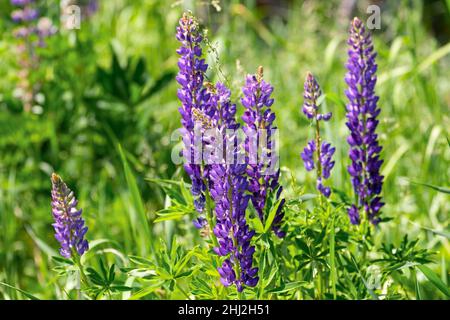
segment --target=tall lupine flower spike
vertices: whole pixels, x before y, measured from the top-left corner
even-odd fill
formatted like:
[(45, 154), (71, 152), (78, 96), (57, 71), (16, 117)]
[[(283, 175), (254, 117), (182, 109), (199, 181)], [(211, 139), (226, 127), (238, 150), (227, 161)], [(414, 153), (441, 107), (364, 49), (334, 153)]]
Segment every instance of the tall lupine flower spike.
[(53, 226), (56, 232), (55, 237), (59, 242), (61, 246), (60, 253), (63, 257), (68, 258), (74, 257), (74, 255), (80, 256), (89, 249), (88, 242), (84, 237), (88, 229), (82, 217), (82, 210), (77, 208), (77, 201), (73, 193), (64, 182), (57, 174), (53, 173), (51, 177), (52, 187), (52, 200), (51, 204), (53, 217), (55, 222)]
[[(272, 192), (276, 192), (276, 200), (280, 198), (282, 188), (279, 184), (279, 179), (280, 169), (275, 170), (278, 159), (275, 142), (272, 136), (274, 132), (277, 128), (273, 126), (275, 115), (271, 109), (274, 99), (270, 97), (273, 91), (273, 87), (263, 79), (263, 68), (259, 67), (255, 75), (248, 75), (246, 79), (246, 83), (243, 89), (244, 97), (240, 100), (245, 108), (243, 117), (244, 125), (243, 130), (246, 136), (245, 145), (247, 168), (247, 172), (249, 179), (249, 184), (248, 189), (251, 194), (251, 199), (261, 221), (264, 223), (266, 216), (266, 204), (268, 195)], [(277, 236), (281, 238), (285, 236), (285, 232), (281, 230), (282, 220), (284, 215), (283, 208), (285, 202), (282, 198), (272, 224), (272, 229)], [(258, 149), (262, 149), (266, 153), (267, 157), (259, 157), (258, 153)]]
[[(191, 178), (192, 186), (191, 191), (194, 197), (194, 204), (196, 209), (200, 214), (204, 211), (206, 199), (205, 194), (207, 186), (205, 182), (205, 178), (204, 169), (202, 165), (201, 151), (197, 151), (194, 144), (195, 140), (194, 133), (195, 124), (201, 111), (205, 111), (209, 98), (210, 98), (203, 85), (204, 75), (207, 69), (207, 65), (202, 57), (202, 50), (201, 45), (203, 38), (200, 32), (197, 22), (189, 15), (185, 13), (180, 20), (177, 28), (176, 37), (182, 46), (176, 51), (180, 56), (178, 61), (179, 71), (176, 80), (182, 86), (178, 90), (177, 96), (183, 105), (178, 109), (182, 117), (181, 122), (183, 127), (181, 130), (184, 145), (183, 154), (185, 161), (184, 169)], [(193, 224), (198, 228), (204, 227), (207, 221), (201, 216)]]
[(331, 189), (323, 185), (323, 179), (328, 179), (335, 162), (331, 160), (336, 149), (329, 144), (328, 142), (322, 141), (320, 133), (320, 120), (327, 121), (331, 119), (332, 114), (331, 112), (324, 114), (319, 113), (318, 100), (322, 94), (320, 87), (313, 75), (308, 72), (304, 84), (304, 98), (303, 111), (307, 117), (315, 122), (315, 139), (309, 141), (301, 154), (306, 170), (310, 171), (316, 168), (317, 172), (316, 188), (327, 198), (331, 195)]
[(213, 230), (214, 234), (218, 240), (218, 245), (214, 250), (218, 255), (226, 258), (218, 271), (221, 277), (221, 281), (224, 286), (229, 286), (234, 284), (240, 293), (246, 286), (254, 287), (259, 279), (257, 275), (258, 268), (252, 267), (255, 247), (251, 246), (251, 240), (255, 231), (250, 231), (246, 221), (245, 214), (249, 199), (246, 193), (248, 183), (245, 173), (246, 165), (238, 162), (239, 154), (237, 130), (239, 126), (235, 120), (236, 106), (230, 102), (230, 91), (223, 83), (219, 83), (212, 90), (218, 116), (215, 125), (214, 137), (223, 141), (220, 148), (216, 148), (215, 160), (210, 170), (211, 188), (211, 195), (215, 202), (216, 224)]
[(366, 32), (363, 22), (355, 17), (351, 24), (348, 42), (349, 47), (348, 54), (349, 58), (346, 66), (348, 70), (345, 78), (348, 88), (345, 93), (349, 100), (347, 107), (347, 126), (350, 130), (350, 134), (347, 140), (350, 146), (349, 156), (352, 162), (348, 169), (357, 198), (357, 203), (350, 208), (348, 212), (352, 224), (359, 224), (361, 220), (359, 211), (364, 210), (369, 221), (375, 225), (380, 221), (380, 210), (384, 204), (381, 200), (380, 194), (382, 189), (383, 178), (380, 174), (380, 168), (383, 162), (380, 158), (381, 147), (378, 142), (378, 136), (375, 131), (379, 122), (377, 118), (381, 110), (377, 106), (378, 98), (375, 94), (376, 74), (377, 66), (375, 62), (376, 53), (374, 49), (370, 33)]

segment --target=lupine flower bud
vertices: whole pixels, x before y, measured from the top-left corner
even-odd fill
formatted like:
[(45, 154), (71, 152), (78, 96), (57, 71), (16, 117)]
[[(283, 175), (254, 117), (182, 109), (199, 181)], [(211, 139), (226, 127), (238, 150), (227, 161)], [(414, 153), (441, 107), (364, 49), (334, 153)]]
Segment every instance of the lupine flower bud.
[(316, 128), (315, 139), (309, 141), (301, 154), (305, 167), (307, 171), (317, 170), (316, 189), (328, 198), (331, 194), (331, 189), (323, 185), (323, 179), (328, 179), (335, 162), (331, 160), (336, 149), (328, 143), (324, 141), (321, 141), (319, 120), (327, 121), (331, 119), (332, 113), (321, 114), (319, 113), (318, 100), (322, 94), (320, 87), (315, 78), (311, 73), (308, 73), (305, 80), (304, 89), (304, 98), (305, 100), (302, 109), (308, 119), (314, 119)]
[(318, 120), (322, 120), (327, 121), (331, 118), (332, 114), (331, 112), (324, 114), (317, 113), (319, 108), (317, 104), (318, 100), (322, 94), (320, 87), (316, 80), (312, 74), (308, 72), (304, 85), (304, 102), (302, 110), (309, 120), (315, 118)]
[(52, 200), (51, 204), (53, 217), (55, 222), (53, 226), (55, 230), (55, 237), (59, 242), (61, 246), (60, 253), (64, 258), (71, 258), (74, 254), (78, 254), (80, 256), (89, 248), (87, 240), (83, 238), (88, 230), (82, 217), (82, 209), (77, 209), (77, 205), (78, 203), (73, 193), (58, 175), (53, 173), (51, 178), (52, 186)]
[(383, 178), (380, 174), (380, 168), (383, 162), (380, 158), (381, 147), (378, 142), (378, 136), (376, 132), (380, 110), (377, 106), (378, 98), (375, 94), (376, 74), (377, 66), (375, 62), (376, 53), (374, 51), (370, 33), (366, 31), (364, 25), (360, 19), (354, 18), (351, 24), (350, 31), (347, 68), (348, 72), (345, 78), (348, 88), (345, 92), (349, 100), (347, 107), (347, 126), (350, 130), (350, 134), (347, 140), (350, 146), (349, 156), (352, 162), (348, 169), (351, 176), (353, 187), (358, 198), (358, 203), (352, 206), (348, 211), (352, 224), (360, 224), (359, 210), (365, 210), (368, 219), (375, 225), (380, 221), (379, 212), (384, 204), (379, 196), (382, 190)]

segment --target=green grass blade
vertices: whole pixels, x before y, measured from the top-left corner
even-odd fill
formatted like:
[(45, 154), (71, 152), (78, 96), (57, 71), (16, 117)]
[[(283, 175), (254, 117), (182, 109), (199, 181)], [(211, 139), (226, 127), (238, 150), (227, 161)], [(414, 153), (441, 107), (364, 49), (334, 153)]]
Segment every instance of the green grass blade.
[(149, 222), (146, 213), (145, 207), (139, 191), (137, 182), (135, 177), (128, 163), (122, 148), (119, 143), (118, 148), (123, 166), (125, 176), (128, 187), (132, 200), (132, 204), (137, 215), (137, 224), (134, 228), (139, 231), (141, 238), (142, 243), (141, 244), (141, 250), (145, 255), (147, 252), (147, 245), (153, 248), (153, 244), (152, 235), (149, 226)]
[(10, 288), (17, 291), (21, 293), (25, 296), (31, 300), (40, 300), (40, 299), (33, 295), (21, 289), (8, 284), (3, 282), (0, 282), (0, 285), (2, 285), (6, 287)]
[(441, 187), (433, 185), (427, 183), (423, 183), (419, 182), (411, 181), (411, 183), (417, 185), (421, 185), (435, 190), (439, 192), (450, 194), (450, 189), (448, 188)]
[(450, 290), (446, 284), (429, 268), (423, 265), (418, 266), (419, 269), (433, 285), (449, 298), (450, 296)]
[(448, 43), (432, 53), (418, 66), (418, 72), (421, 73), (427, 69), (436, 62), (443, 58), (444, 57), (448, 54), (450, 54), (450, 43)]
[[(332, 287), (333, 299), (337, 300), (336, 299), (337, 295), (336, 290), (337, 277), (335, 261), (335, 216), (333, 212), (330, 235), (330, 258), (331, 278)], [(330, 210), (330, 206), (328, 206), (328, 211)]]

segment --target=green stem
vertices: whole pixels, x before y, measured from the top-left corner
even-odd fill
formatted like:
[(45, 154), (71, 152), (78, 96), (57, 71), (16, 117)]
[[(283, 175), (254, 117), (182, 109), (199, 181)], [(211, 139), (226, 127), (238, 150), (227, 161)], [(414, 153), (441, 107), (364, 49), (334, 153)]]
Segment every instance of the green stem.
[[(331, 278), (333, 298), (335, 301), (336, 299), (336, 287), (337, 277), (335, 261), (335, 214), (333, 214), (332, 218), (330, 236), (330, 258)], [(327, 210), (329, 216), (330, 210), (330, 206), (328, 205)]]
[(411, 270), (411, 273), (414, 280), (414, 284), (416, 296), (417, 301), (418, 300), (422, 300), (421, 290), (420, 289), (420, 285), (417, 278), (417, 275), (415, 267), (414, 266)]
[[(206, 203), (206, 217), (210, 230), (209, 235), (214, 247), (218, 247), (218, 242), (216, 238), (213, 233), (213, 229), (215, 225), (214, 223), (213, 225), (213, 215), (211, 203), (211, 197), (209, 192), (209, 188), (208, 187), (205, 193)], [(204, 183), (206, 187), (208, 185), (206, 179), (204, 179)]]
[(84, 271), (79, 254), (73, 250), (73, 260), (77, 266), (80, 272), (81, 279), (84, 285), (88, 287), (90, 286), (90, 283)]
[[(266, 251), (265, 247), (262, 251), (262, 255), (261, 258), (263, 262), (263, 266), (262, 270), (259, 270), (261, 276), (259, 281), (260, 285), (259, 295), (259, 299), (262, 299), (264, 291), (265, 283), (264, 283), (265, 265), (265, 261), (264, 261), (266, 257)], [(263, 236), (263, 237), (265, 241), (267, 236), (265, 233)], [(265, 242), (264, 240), (263, 244)]]
[(322, 300), (322, 283), (321, 268), (319, 267), (317, 267), (317, 298), (318, 300)]

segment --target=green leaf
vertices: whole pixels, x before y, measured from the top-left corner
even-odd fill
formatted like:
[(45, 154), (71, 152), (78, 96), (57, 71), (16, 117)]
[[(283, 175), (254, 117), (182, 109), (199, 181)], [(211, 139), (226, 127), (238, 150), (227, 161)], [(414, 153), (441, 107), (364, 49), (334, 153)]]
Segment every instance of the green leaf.
[(317, 196), (316, 194), (304, 194), (299, 197), (299, 198), (300, 201), (305, 202), (311, 200), (318, 197)]
[(450, 291), (447, 285), (429, 268), (423, 265), (418, 266), (419, 269), (433, 285), (448, 297), (450, 297)]
[(264, 227), (261, 221), (258, 217), (254, 217), (256, 218), (250, 219), (250, 221), (253, 225), (254, 228), (256, 232), (260, 234), (264, 232)]
[(450, 194), (450, 189), (448, 188), (447, 188), (436, 186), (430, 184), (418, 182), (411, 181), (412, 184), (425, 186), (429, 188), (433, 189), (440, 192)]
[(153, 246), (153, 242), (148, 220), (146, 214), (145, 208), (139, 190), (136, 180), (129, 166), (122, 148), (120, 144), (118, 146), (119, 153), (122, 161), (126, 180), (130, 194), (132, 199), (132, 203), (137, 214), (137, 217), (139, 221), (135, 227), (136, 229), (140, 231), (141, 237), (141, 250), (145, 256), (147, 252), (147, 245)]
[(111, 77), (113, 91), (110, 94), (117, 97), (123, 101), (127, 103), (130, 97), (130, 92), (126, 75), (126, 71), (122, 67), (119, 62), (119, 59), (115, 50), (111, 46), (112, 56), (111, 68), (112, 72)]
[[(333, 298), (334, 299), (336, 299), (337, 295), (336, 289), (337, 279), (337, 274), (335, 256), (335, 212), (333, 212), (333, 215), (330, 229), (329, 249), (330, 253), (329, 260), (330, 258), (331, 279)], [(328, 214), (330, 213), (330, 209), (328, 205)]]
[(27, 232), (29, 235), (40, 249), (49, 256), (51, 256), (56, 257), (56, 256), (58, 253), (50, 246), (37, 236), (33, 230), (30, 226), (26, 225), (25, 228)]
[(29, 293), (23, 290), (8, 284), (3, 282), (0, 282), (0, 285), (2, 285), (9, 288), (13, 289), (21, 293), (25, 296), (31, 300), (40, 300), (40, 299)]
[(94, 269), (90, 267), (89, 266), (86, 270), (88, 274), (88, 276), (93, 283), (99, 286), (105, 286), (106, 283), (99, 273)]
[(265, 232), (269, 231), (271, 227), (277, 211), (283, 199), (279, 199), (272, 208), (266, 220), (264, 228), (264, 232)]
[(70, 265), (74, 265), (74, 262), (72, 260), (57, 256), (52, 256), (51, 259), (58, 263)]
[(274, 293), (278, 294), (288, 292), (296, 289), (302, 287), (306, 286), (308, 283), (305, 281), (298, 281), (294, 282), (288, 283), (276, 288), (269, 290), (265, 291), (268, 293)]
[(159, 216), (154, 221), (155, 223), (158, 222), (166, 221), (171, 220), (176, 220), (180, 219), (184, 216), (193, 212), (194, 212), (194, 208), (189, 206), (184, 206), (177, 205), (164, 209), (163, 209), (155, 213)]
[(309, 255), (310, 255), (310, 249), (308, 245), (300, 238), (295, 238), (295, 242), (298, 248), (299, 248), (304, 252)]
[(379, 300), (379, 298), (378, 296), (373, 290), (367, 281), (363, 276), (359, 268), (356, 260), (352, 254), (350, 253), (351, 260), (358, 274), (367, 290), (374, 300)]
[(189, 270), (185, 272), (178, 274), (174, 277), (176, 279), (190, 276), (194, 271), (194, 269), (190, 270)]
[(102, 278), (106, 280), (108, 279), (108, 272), (104, 263), (103, 259), (99, 259), (100, 268), (103, 276)]
[(115, 276), (115, 264), (112, 264), (109, 270), (109, 274), (108, 281), (110, 284), (114, 282)]
[(123, 292), (130, 291), (134, 288), (120, 285), (115, 285), (110, 287), (111, 290), (116, 291)]
[(137, 300), (150, 294), (161, 287), (163, 285), (164, 281), (160, 282), (158, 282), (150, 284), (151, 285), (146, 285), (146, 287), (138, 291), (129, 298), (129, 300)]
[(150, 260), (137, 256), (129, 256), (130, 261), (134, 263), (139, 265), (150, 266), (154, 266), (154, 262), (153, 262)]
[(195, 252), (196, 248), (194, 248), (188, 252), (180, 261), (178, 261), (174, 267), (174, 272), (176, 277), (179, 273), (181, 273), (183, 269), (187, 264), (190, 260), (192, 256)]
[(175, 76), (175, 72), (171, 71), (167, 71), (169, 72), (164, 73), (161, 77), (156, 80), (152, 87), (151, 87), (144, 93), (136, 104), (137, 105), (143, 102), (151, 97), (156, 93), (161, 90), (169, 84), (171, 83)]
[(420, 73), (424, 72), (425, 70), (438, 61), (447, 55), (450, 54), (450, 43), (447, 43), (447, 44), (432, 52), (426, 59), (421, 62), (417, 68), (417, 71)]
[(142, 86), (145, 85), (147, 79), (146, 68), (146, 62), (144, 58), (143, 57), (139, 57), (138, 61), (136, 64), (132, 78), (133, 81), (138, 84)]

